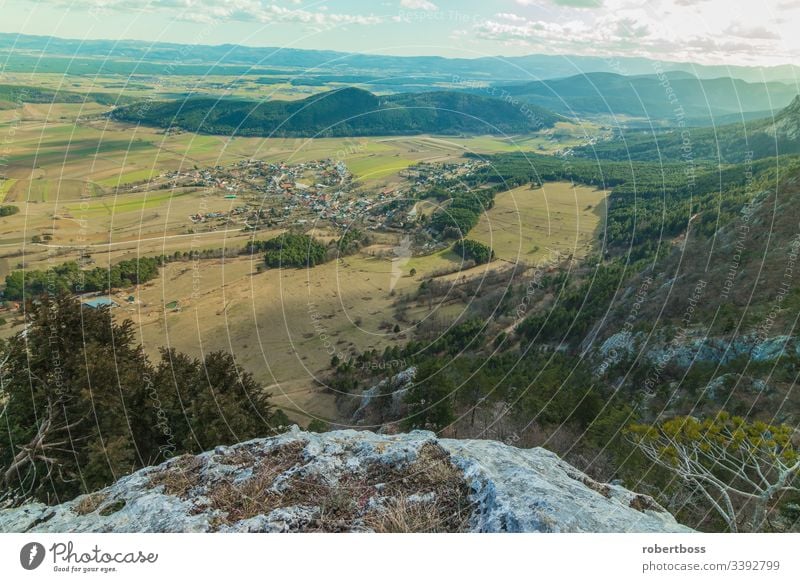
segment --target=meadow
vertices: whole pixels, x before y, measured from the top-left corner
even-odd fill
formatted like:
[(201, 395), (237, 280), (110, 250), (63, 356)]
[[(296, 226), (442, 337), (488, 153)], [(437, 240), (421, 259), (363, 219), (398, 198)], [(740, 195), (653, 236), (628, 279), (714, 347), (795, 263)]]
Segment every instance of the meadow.
[(537, 262), (555, 253), (570, 255), (577, 259), (585, 257), (595, 243), (596, 235), (605, 215), (605, 203), (608, 191), (601, 190), (565, 182), (549, 182), (538, 188), (526, 185), (496, 195), (494, 208), (482, 215), (478, 225), (469, 233), (469, 238), (484, 243), (492, 248), (499, 259), (511, 262)]

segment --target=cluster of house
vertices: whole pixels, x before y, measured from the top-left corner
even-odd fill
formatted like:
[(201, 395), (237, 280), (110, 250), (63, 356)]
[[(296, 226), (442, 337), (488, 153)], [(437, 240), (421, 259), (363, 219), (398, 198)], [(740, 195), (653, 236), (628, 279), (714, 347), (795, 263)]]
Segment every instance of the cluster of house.
[(479, 170), (487, 166), (488, 162), (470, 159), (462, 162), (422, 162), (403, 171), (399, 174), (411, 183), (411, 192), (424, 191), (432, 187), (456, 182), (470, 178)]
[(221, 211), (199, 212), (189, 216), (190, 220), (194, 223), (205, 223), (209, 221), (230, 222), (235, 217), (251, 213), (251, 209), (247, 206), (238, 206), (229, 211)]
[(375, 230), (388, 226), (400, 226), (408, 216), (408, 206), (400, 201), (413, 199), (433, 186), (451, 183), (468, 177), (485, 163), (478, 160), (469, 160), (458, 163), (422, 163), (402, 172), (409, 185), (404, 188), (388, 187), (378, 192), (363, 192), (343, 161), (328, 158), (294, 163), (244, 159), (231, 165), (186, 169), (164, 173), (156, 179), (172, 187), (191, 186), (218, 190), (227, 199), (241, 199), (243, 203), (228, 211), (219, 210), (199, 212), (189, 217), (193, 224), (212, 223), (214, 229), (218, 225), (236, 223), (251, 231), (267, 226), (301, 224), (319, 220), (328, 221), (335, 225), (348, 225), (357, 217), (365, 222), (366, 227)]

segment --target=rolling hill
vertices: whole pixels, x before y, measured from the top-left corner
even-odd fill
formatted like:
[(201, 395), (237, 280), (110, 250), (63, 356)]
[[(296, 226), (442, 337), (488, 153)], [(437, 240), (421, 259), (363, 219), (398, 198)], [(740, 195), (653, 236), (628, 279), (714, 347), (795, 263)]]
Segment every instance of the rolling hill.
[(797, 96), (788, 106), (770, 117), (714, 127), (695, 128), (657, 132), (649, 131), (629, 131), (608, 141), (575, 149), (575, 154), (582, 157), (624, 161), (655, 161), (706, 160), (724, 163), (739, 163), (754, 159), (770, 158), (782, 155), (800, 153), (800, 96)]
[(232, 99), (194, 98), (178, 101), (146, 102), (116, 109), (111, 115), (118, 120), (160, 127), (177, 127), (199, 133), (251, 136), (314, 137), (414, 134), (423, 133), (456, 134), (461, 133), (488, 134), (513, 134), (528, 133), (552, 126), (561, 117), (540, 107), (516, 104), (480, 95), (447, 91), (379, 96), (358, 88), (346, 88), (321, 93), (298, 101), (256, 101)]
[(653, 75), (625, 76), (613, 73), (597, 72), (546, 81), (540, 81), (503, 87), (508, 94), (568, 116), (603, 115), (630, 116), (674, 123), (678, 118), (677, 108), (682, 108), (687, 125), (711, 125), (720, 123), (719, 118), (731, 120), (731, 116), (748, 119), (751, 112), (761, 113), (787, 106), (798, 92), (795, 87), (782, 83), (750, 83), (728, 77), (700, 79), (686, 72), (666, 72), (661, 77)]
[(61, 103), (70, 103), (75, 104), (79, 103), (92, 102), (108, 105), (127, 102), (128, 98), (110, 93), (98, 92), (80, 93), (64, 90), (53, 90), (44, 88), (19, 85), (1, 84), (0, 89), (0, 110), (18, 107), (22, 103), (42, 104)]

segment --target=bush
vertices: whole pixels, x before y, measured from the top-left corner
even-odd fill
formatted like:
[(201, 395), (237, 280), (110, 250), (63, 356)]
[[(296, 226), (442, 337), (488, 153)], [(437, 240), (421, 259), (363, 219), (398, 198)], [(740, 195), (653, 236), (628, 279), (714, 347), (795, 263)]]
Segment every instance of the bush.
[(265, 251), (265, 262), (267, 266), (272, 268), (281, 267), (312, 267), (325, 261), (327, 257), (326, 248), (322, 243), (307, 235), (285, 233), (277, 237), (266, 241), (257, 241), (251, 245), (252, 249)]
[(478, 264), (484, 264), (489, 262), (494, 259), (494, 251), (488, 246), (476, 241), (467, 239), (462, 239), (454, 243), (453, 250), (465, 260), (471, 260)]
[(346, 231), (336, 243), (339, 256), (344, 256), (353, 254), (357, 252), (365, 245), (369, 243), (369, 237), (364, 233), (358, 229), (353, 228)]
[(307, 431), (317, 433), (321, 433), (326, 432), (330, 430), (329, 424), (320, 419), (314, 419), (310, 421), (307, 427)]
[(431, 222), (432, 227), (447, 238), (464, 237), (478, 222), (480, 216), (472, 210), (465, 208), (452, 208), (438, 213), (433, 218)]

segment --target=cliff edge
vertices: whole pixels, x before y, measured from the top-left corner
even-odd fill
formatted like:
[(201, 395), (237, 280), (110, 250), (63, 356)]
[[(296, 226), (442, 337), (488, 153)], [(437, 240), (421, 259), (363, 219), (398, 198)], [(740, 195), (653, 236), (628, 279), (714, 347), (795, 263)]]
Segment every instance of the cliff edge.
[(406, 434), (382, 435), (364, 431), (345, 430), (316, 434), (294, 429), (281, 435), (214, 449), (196, 456), (186, 455), (137, 471), (106, 488), (54, 507), (36, 503), (0, 511), (0, 532), (197, 532), (220, 531), (257, 532), (345, 531), (532, 532), (687, 532), (692, 530), (681, 525), (649, 496), (637, 494), (617, 485), (596, 482), (549, 451), (540, 448), (520, 449), (494, 441), (441, 439), (431, 432), (417, 431)]

